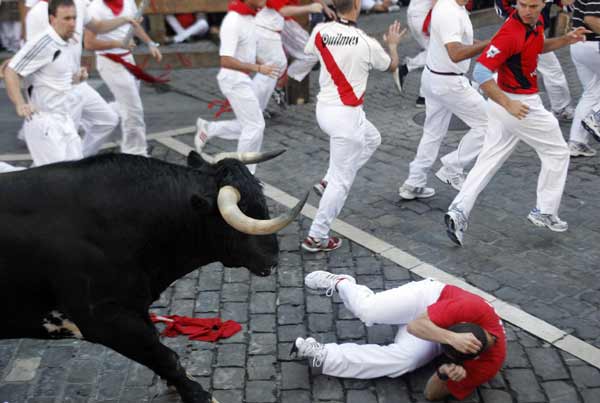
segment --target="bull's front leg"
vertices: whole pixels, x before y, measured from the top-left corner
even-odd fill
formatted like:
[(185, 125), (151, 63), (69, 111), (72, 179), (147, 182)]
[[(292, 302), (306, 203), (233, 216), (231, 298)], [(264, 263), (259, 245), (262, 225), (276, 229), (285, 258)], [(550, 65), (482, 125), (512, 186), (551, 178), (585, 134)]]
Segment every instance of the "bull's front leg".
[(91, 320), (77, 320), (79, 326), (86, 340), (104, 345), (137, 362), (149, 368), (176, 388), (184, 403), (215, 403), (210, 394), (204, 390), (200, 384), (189, 377), (180, 362), (178, 355), (160, 342), (156, 329), (148, 317), (143, 318), (138, 314), (125, 312), (121, 312), (115, 315), (103, 315), (104, 319), (96, 316)]

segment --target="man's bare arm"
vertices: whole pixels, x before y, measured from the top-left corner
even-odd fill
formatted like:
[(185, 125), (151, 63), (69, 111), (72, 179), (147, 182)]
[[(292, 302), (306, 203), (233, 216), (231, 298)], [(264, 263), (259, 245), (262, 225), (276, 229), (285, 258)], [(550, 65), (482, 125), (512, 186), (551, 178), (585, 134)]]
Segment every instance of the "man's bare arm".
[(445, 45), (449, 56), (452, 62), (457, 63), (467, 59), (470, 59), (480, 54), (491, 41), (487, 40), (485, 41), (480, 41), (471, 45), (466, 45), (459, 42), (450, 42)]

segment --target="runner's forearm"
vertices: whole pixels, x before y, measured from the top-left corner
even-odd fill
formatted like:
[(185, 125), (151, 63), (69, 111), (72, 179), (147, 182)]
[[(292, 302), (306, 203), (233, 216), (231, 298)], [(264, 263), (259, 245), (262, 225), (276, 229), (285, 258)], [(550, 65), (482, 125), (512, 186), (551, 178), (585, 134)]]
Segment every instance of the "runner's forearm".
[(15, 107), (26, 103), (20, 88), (20, 83), (21, 81), (19, 75), (11, 68), (7, 66), (4, 72), (4, 76), (5, 84), (8, 96), (11, 101)]

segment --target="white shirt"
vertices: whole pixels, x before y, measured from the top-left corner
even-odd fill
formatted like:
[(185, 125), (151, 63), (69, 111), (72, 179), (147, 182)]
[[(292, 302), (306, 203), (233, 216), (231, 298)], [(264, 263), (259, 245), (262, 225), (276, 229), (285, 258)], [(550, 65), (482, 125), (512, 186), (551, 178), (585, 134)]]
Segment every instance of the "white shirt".
[(268, 7), (264, 7), (256, 14), (255, 19), (255, 25), (258, 27), (264, 28), (271, 31), (277, 32), (281, 32), (284, 28), (285, 18), (276, 10)]
[(467, 73), (470, 65), (470, 58), (457, 63), (452, 62), (449, 56), (445, 45), (452, 42), (457, 42), (467, 45), (473, 45), (473, 29), (468, 12), (465, 7), (457, 4), (456, 0), (439, 0), (433, 10), (430, 28), (430, 40), (426, 63), (429, 68), (434, 71), (441, 72)]
[(408, 6), (407, 11), (407, 15), (421, 15), (425, 16), (432, 8), (433, 0), (411, 0)]
[[(242, 15), (230, 10), (225, 17), (220, 28), (220, 56), (227, 56), (232, 57), (243, 63), (256, 63), (256, 34), (255, 29), (254, 16), (250, 15)], [(217, 77), (219, 80), (228, 79), (248, 79), (248, 75), (242, 72), (225, 68), (221, 68)]]
[[(109, 7), (104, 4), (103, 0), (93, 0), (88, 9), (88, 13), (92, 19), (93, 18), (97, 20), (106, 20), (124, 16), (125, 17), (134, 17), (137, 11), (137, 7), (134, 0), (124, 0), (124, 4), (121, 13), (115, 15)], [(122, 42), (125, 38), (131, 26), (130, 24), (126, 24), (106, 33), (96, 35), (98, 40), (109, 41), (117, 41)], [(114, 48), (108, 50), (96, 51), (96, 54), (113, 53), (122, 54), (128, 51), (122, 48)]]
[[(85, 0), (74, 0), (76, 8), (77, 15), (75, 33), (69, 41), (70, 50), (72, 54), (74, 71), (78, 71), (81, 64), (83, 33), (84, 27), (92, 20), (87, 10), (88, 4)], [(49, 28), (48, 3), (45, 1), (39, 1), (31, 8), (26, 17), (26, 40), (29, 41), (42, 34)]]
[(372, 69), (383, 71), (387, 70), (391, 63), (391, 59), (378, 42), (354, 26), (337, 22), (329, 22), (317, 25), (313, 30), (305, 48), (305, 53), (318, 55), (321, 65), (319, 82), (320, 84), (320, 91), (318, 95), (318, 101), (326, 104), (356, 106), (362, 104), (362, 99), (366, 90), (369, 72)]
[(8, 66), (22, 77), (26, 78), (33, 87), (31, 94), (31, 103), (40, 111), (68, 115), (68, 109), (66, 99), (66, 93), (72, 89), (72, 61), (68, 44), (50, 26), (44, 33), (27, 42), (11, 60)]

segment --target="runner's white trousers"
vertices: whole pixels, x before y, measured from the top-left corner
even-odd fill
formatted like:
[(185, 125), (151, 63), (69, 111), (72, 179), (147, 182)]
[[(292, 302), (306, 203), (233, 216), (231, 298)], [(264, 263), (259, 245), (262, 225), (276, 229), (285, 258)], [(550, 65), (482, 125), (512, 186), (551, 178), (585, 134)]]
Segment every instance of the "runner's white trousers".
[(61, 114), (45, 112), (36, 112), (30, 119), (25, 121), (23, 128), (26, 143), (33, 160), (33, 166), (39, 166), (62, 161), (83, 159), (81, 139), (70, 116)]
[(479, 194), (510, 155), (521, 140), (531, 146), (536, 152), (541, 161), (541, 170), (538, 178), (536, 207), (544, 214), (557, 214), (565, 185), (570, 157), (569, 149), (564, 139), (557, 120), (550, 112), (545, 109), (538, 94), (525, 95), (504, 93), (511, 98), (519, 101), (529, 106), (529, 112), (525, 119), (519, 120), (511, 115), (502, 107), (491, 100), (487, 100), (487, 109), (489, 121), (489, 129), (481, 152), (474, 166), (469, 173), (463, 185), (461, 190), (452, 203), (453, 207), (458, 207), (468, 217)]
[(570, 46), (571, 56), (574, 63), (580, 80), (583, 87), (583, 92), (576, 108), (570, 133), (570, 140), (587, 144), (588, 142), (588, 132), (581, 126), (581, 122), (592, 110), (596, 110), (600, 105), (600, 41), (591, 41), (587, 42), (579, 42)]
[(464, 76), (448, 76), (431, 73), (426, 67), (423, 73), (423, 82), (422, 86), (426, 101), (426, 117), (422, 137), (420, 141), (415, 159), (411, 162), (409, 176), (405, 183), (415, 187), (424, 187), (427, 183), (427, 174), (436, 160), (442, 141), (446, 137), (452, 115), (455, 114), (471, 128), (462, 138), (456, 150), (444, 156), (441, 160), (445, 166), (455, 172), (462, 173), (465, 167), (476, 159), (482, 147), (487, 130), (488, 119), (486, 113), (486, 104), (484, 99), (470, 84)]
[(440, 344), (418, 338), (408, 333), (407, 324), (425, 312), (428, 306), (437, 301), (445, 285), (432, 279), (409, 283), (400, 287), (377, 293), (362, 285), (358, 285), (345, 280), (338, 283), (338, 292), (346, 308), (367, 325), (378, 324), (400, 325), (394, 343), (385, 346), (373, 344), (360, 345), (352, 343), (337, 344), (333, 343), (325, 344), (326, 354), (323, 364), (323, 374), (338, 377), (366, 379), (382, 377), (396, 377), (425, 365), (442, 352)]
[(541, 73), (545, 88), (548, 94), (550, 101), (552, 110), (558, 112), (571, 104), (571, 97), (569, 87), (565, 76), (559, 61), (554, 52), (541, 53), (538, 58), (538, 72)]
[(406, 58), (407, 69), (410, 71), (424, 67), (426, 63), (427, 51), (429, 44), (429, 37), (422, 31), (423, 24), (427, 14), (419, 13), (415, 14), (407, 14), (407, 21), (408, 27), (412, 36), (421, 48), (421, 51), (416, 56)]
[(362, 106), (357, 107), (329, 105), (318, 102), (316, 108), (317, 121), (320, 127), (330, 138), (330, 157), (328, 170), (324, 179), (329, 183), (320, 201), (318, 210), (309, 232), (309, 236), (316, 238), (327, 238), (332, 221), (337, 217), (343, 206), (359, 169), (365, 164), (382, 141), (379, 131), (371, 122), (367, 120)]
[(299, 82), (303, 80), (310, 72), (314, 66), (318, 63), (319, 59), (316, 55), (308, 54), (304, 53), (305, 47), (309, 39), (309, 34), (303, 27), (294, 20), (285, 20), (284, 27), (281, 36), (284, 50), (293, 60), (287, 69), (288, 76)]

